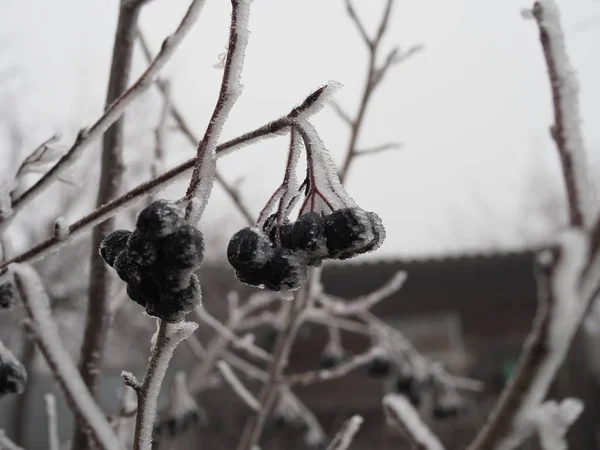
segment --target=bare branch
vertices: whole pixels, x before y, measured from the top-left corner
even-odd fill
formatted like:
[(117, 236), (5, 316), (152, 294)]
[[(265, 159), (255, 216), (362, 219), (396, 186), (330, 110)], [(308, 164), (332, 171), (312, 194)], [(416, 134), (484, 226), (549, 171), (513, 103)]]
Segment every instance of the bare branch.
[(237, 377), (227, 362), (222, 360), (217, 362), (216, 366), (226, 382), (229, 384), (234, 391), (244, 402), (249, 407), (254, 411), (258, 411), (260, 408), (260, 403), (248, 389), (243, 384)]
[(68, 353), (62, 345), (56, 325), (52, 319), (47, 296), (40, 281), (38, 276), (32, 268), (18, 263), (11, 267), (14, 271), (14, 280), (30, 320), (24, 323), (33, 335), (50, 368), (62, 389), (71, 408), (85, 424), (97, 445), (104, 450), (113, 450), (122, 448), (104, 414), (95, 402)]
[(369, 49), (372, 49), (374, 45), (373, 41), (370, 39), (365, 29), (352, 4), (352, 0), (346, 0), (346, 5), (347, 11), (350, 17), (356, 26), (359, 33), (364, 42)]
[(56, 408), (56, 399), (54, 395), (50, 393), (46, 393), (44, 397), (45, 404), (46, 422), (47, 428), (48, 450), (60, 450), (60, 443), (58, 433), (57, 411)]
[(0, 450), (24, 450), (23, 448), (19, 446), (9, 439), (4, 430), (0, 428)]
[(345, 421), (340, 430), (328, 446), (326, 450), (347, 450), (351, 445), (355, 435), (359, 430), (364, 420), (360, 415), (355, 415), (346, 421)]
[(381, 145), (369, 148), (363, 149), (359, 149), (355, 152), (357, 157), (362, 156), (366, 156), (391, 150), (397, 150), (402, 148), (402, 144), (397, 142), (391, 142), (389, 143), (381, 144)]
[(331, 101), (330, 104), (331, 106), (337, 114), (347, 125), (352, 126), (353, 122), (349, 115), (346, 113), (339, 103), (335, 101)]
[(411, 440), (417, 450), (443, 450), (444, 448), (440, 441), (431, 431), (422, 420), (418, 412), (404, 396), (396, 394), (387, 394), (383, 400), (383, 404), (386, 415), (391, 424), (403, 435), (407, 435)]
[[(31, 187), (21, 195), (14, 199), (13, 206), (14, 213), (12, 218), (37, 196), (41, 193), (46, 186), (54, 181), (81, 156), (82, 151), (87, 148), (90, 144), (104, 134), (113, 123), (124, 113), (126, 109), (150, 87), (154, 79), (174, 54), (195, 23), (204, 4), (204, 0), (193, 0), (185, 15), (174, 33), (165, 39), (158, 54), (152, 63), (124, 94), (118, 98), (90, 128), (80, 132), (75, 142), (66, 154), (62, 156), (58, 162)], [(3, 225), (7, 226), (9, 221), (5, 221)]]

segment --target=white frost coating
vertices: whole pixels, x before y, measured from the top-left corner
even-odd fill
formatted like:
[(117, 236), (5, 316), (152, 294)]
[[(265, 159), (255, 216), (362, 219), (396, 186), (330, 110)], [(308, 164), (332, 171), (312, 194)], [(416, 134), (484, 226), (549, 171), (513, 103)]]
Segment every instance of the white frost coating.
[(343, 424), (341, 429), (328, 446), (326, 450), (347, 450), (350, 446), (355, 436), (358, 431), (364, 420), (362, 416), (354, 415), (348, 420)]
[(530, 419), (537, 429), (543, 450), (567, 450), (568, 446), (565, 437), (570, 427), (580, 415), (584, 408), (583, 404), (580, 400), (571, 398), (566, 398), (559, 404), (555, 401), (547, 401), (532, 412)]
[(322, 110), (324, 107), (342, 87), (343, 85), (339, 82), (332, 80), (330, 80), (325, 86), (318, 97), (309, 107), (304, 110), (297, 116), (296, 120), (300, 121), (305, 120), (310, 117)]
[(408, 432), (414, 440), (426, 450), (443, 450), (444, 448), (439, 440), (422, 420), (419, 414), (408, 400), (404, 396), (396, 394), (388, 394), (383, 399), (383, 404), (388, 418), (392, 421), (393, 425)]
[(70, 232), (69, 226), (67, 222), (63, 217), (58, 217), (54, 223), (53, 228), (53, 235), (55, 239), (62, 241), (67, 240), (69, 236)]
[(296, 194), (299, 186), (296, 172), (296, 168), (302, 151), (302, 141), (301, 137), (296, 129), (292, 127), (290, 134), (290, 144), (287, 164), (285, 176), (281, 186), (284, 191), (279, 203), (278, 214), (280, 218), (289, 210)]
[[(199, 210), (203, 212), (211, 194), (216, 174), (216, 150), (217, 144), (227, 118), (242, 91), (241, 77), (249, 35), (248, 24), (252, 0), (238, 0), (232, 3), (233, 7), (228, 52), (226, 57), (225, 68), (218, 100), (203, 138), (199, 145), (198, 151), (197, 170), (198, 181), (195, 186), (191, 186), (191, 197), (198, 198), (201, 204)], [(196, 216), (193, 221), (198, 221), (201, 216)]]
[(14, 181), (10, 183), (4, 182), (0, 183), (0, 220), (4, 220), (9, 218), (13, 214), (12, 205), (11, 192), (16, 186)]
[(170, 393), (169, 404), (167, 410), (167, 417), (176, 419), (184, 417), (190, 413), (195, 412), (199, 412), (200, 410), (196, 402), (189, 392), (187, 385), (187, 377), (186, 373), (182, 371), (177, 371)]
[(549, 40), (549, 51), (554, 64), (556, 79), (552, 84), (557, 85), (560, 92), (558, 106), (562, 119), (565, 149), (572, 157), (574, 182), (585, 224), (589, 226), (596, 217), (597, 209), (594, 200), (594, 194), (588, 171), (588, 163), (581, 132), (581, 123), (579, 103), (579, 83), (575, 71), (571, 65), (566, 49), (560, 18), (560, 12), (554, 0), (541, 0), (537, 3), (541, 9), (541, 19), (538, 26), (547, 32)]
[(169, 323), (164, 321), (160, 321), (159, 329), (144, 379), (138, 393), (138, 409), (134, 440), (134, 450), (151, 450), (152, 444), (152, 433), (156, 415), (157, 401), (164, 377), (175, 348), (184, 340), (191, 336), (198, 327), (197, 323), (189, 322)]
[(254, 411), (260, 411), (260, 403), (255, 397), (243, 384), (235, 374), (227, 362), (222, 360), (217, 362), (216, 366), (226, 382), (230, 385), (233, 390), (240, 398), (249, 407)]
[(24, 450), (23, 448), (17, 445), (9, 439), (6, 435), (4, 430), (0, 428), (0, 450)]
[(586, 233), (577, 229), (570, 229), (560, 235), (557, 243), (560, 249), (560, 255), (550, 282), (551, 295), (553, 299), (548, 327), (547, 356), (536, 371), (529, 390), (524, 394), (520, 409), (514, 418), (511, 432), (496, 446), (497, 450), (512, 450), (531, 434), (531, 418), (547, 394), (549, 388), (568, 351), (571, 342), (587, 310), (589, 298), (581, 295), (579, 287), (580, 276), (588, 260), (589, 240)]
[(21, 264), (12, 264), (16, 284), (30, 319), (29, 323), (36, 336), (36, 341), (59, 383), (70, 405), (85, 423), (94, 439), (103, 450), (110, 450), (121, 449), (122, 445), (117, 438), (107, 420), (105, 415), (100, 409), (88, 390), (70, 356), (63, 346), (55, 323), (52, 318), (48, 303), (48, 299), (37, 273), (31, 267)]
[[(309, 171), (313, 184), (311, 190), (318, 189), (332, 205), (334, 209), (338, 209), (348, 207), (356, 207), (355, 201), (348, 195), (339, 178), (336, 167), (324, 143), (321, 139), (315, 127), (307, 120), (296, 120), (295, 123), (304, 141), (307, 154), (307, 163), (309, 167)], [(328, 212), (332, 211), (319, 196), (315, 195), (315, 204), (313, 208), (308, 209), (317, 212), (323, 211)], [(305, 208), (301, 208), (300, 215), (304, 212)], [(310, 200), (305, 206), (310, 206)], [(309, 195), (314, 194), (309, 191)]]

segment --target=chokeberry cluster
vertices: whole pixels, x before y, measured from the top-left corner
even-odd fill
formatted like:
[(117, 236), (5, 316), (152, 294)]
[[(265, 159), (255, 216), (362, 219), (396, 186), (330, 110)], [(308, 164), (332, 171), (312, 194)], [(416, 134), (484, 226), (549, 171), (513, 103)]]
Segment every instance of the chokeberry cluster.
[(299, 288), (307, 278), (307, 266), (319, 266), (324, 259), (333, 259), (344, 260), (379, 248), (385, 239), (385, 232), (380, 219), (375, 213), (365, 211), (357, 207), (335, 210), (329, 214), (310, 212), (303, 214), (293, 223), (286, 219), (279, 224), (275, 215), (270, 216), (261, 227), (246, 227), (239, 231), (231, 238), (227, 251), (228, 259), (240, 281), (253, 286), (262, 286), (274, 291), (286, 290), (291, 291)]
[(116, 230), (103, 240), (100, 247), (100, 253), (107, 264), (114, 268), (121, 279), (127, 283), (127, 293), (130, 298), (144, 307), (149, 315), (158, 317), (169, 322), (177, 322), (199, 305), (201, 298), (200, 284), (195, 272), (202, 262), (204, 254), (204, 243), (202, 234), (198, 229), (186, 223), (179, 211), (173, 204), (165, 200), (157, 200), (142, 210), (138, 216), (135, 231)]

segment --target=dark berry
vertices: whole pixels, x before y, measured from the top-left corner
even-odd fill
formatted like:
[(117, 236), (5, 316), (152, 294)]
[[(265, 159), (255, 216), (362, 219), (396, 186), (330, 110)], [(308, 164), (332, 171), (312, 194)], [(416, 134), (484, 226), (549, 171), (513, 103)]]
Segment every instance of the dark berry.
[(131, 259), (127, 250), (123, 250), (117, 257), (114, 262), (114, 267), (117, 273), (122, 280), (128, 283), (136, 285), (141, 283), (142, 279), (141, 266)]
[(127, 284), (126, 292), (129, 297), (134, 301), (140, 305), (144, 307), (149, 303), (154, 301), (153, 296), (149, 295), (144, 288), (143, 290), (140, 285)]
[(190, 278), (194, 270), (195, 269), (175, 269), (159, 266), (151, 268), (150, 273), (153, 277), (154, 282), (158, 285), (172, 291), (179, 291), (188, 287), (190, 283)]
[[(293, 226), (287, 218), (284, 219), (279, 227), (277, 225), (276, 215), (271, 215), (267, 220), (264, 225), (263, 229), (268, 235), (270, 240), (273, 244), (281, 246), (289, 249), (293, 249), (291, 239)], [(279, 243), (277, 240), (277, 233), (279, 229)]]
[(160, 296), (160, 301), (156, 303), (150, 303), (146, 305), (146, 312), (150, 315), (158, 317), (168, 322), (178, 322), (182, 320), (184, 316), (196, 308), (201, 302), (202, 297), (200, 283), (196, 275), (192, 274), (190, 277), (190, 283), (188, 287), (179, 291), (161, 289)]
[(130, 259), (141, 266), (149, 266), (155, 263), (157, 259), (157, 250), (155, 242), (146, 237), (137, 229), (131, 233), (127, 242), (127, 247)]
[(318, 259), (328, 256), (328, 251), (324, 220), (320, 214), (314, 212), (310, 212), (303, 215), (293, 224), (291, 240), (292, 248), (306, 251), (311, 259)]
[(99, 251), (101, 256), (109, 266), (113, 267), (115, 260), (120, 253), (126, 248), (128, 239), (132, 233), (128, 230), (117, 230), (114, 231), (104, 238), (100, 245)]
[(18, 297), (16, 289), (14, 285), (9, 282), (5, 282), (0, 285), (0, 309), (12, 309), (16, 305)]
[(364, 253), (374, 239), (373, 225), (366, 212), (358, 208), (346, 208), (337, 210), (324, 217), (326, 231), (327, 245), (330, 257), (336, 259), (346, 259), (360, 253)]
[(23, 365), (13, 356), (11, 352), (0, 343), (0, 398), (5, 395), (10, 394), (20, 394), (24, 392), (27, 381), (27, 373)]
[(410, 391), (412, 386), (415, 384), (415, 380), (413, 376), (409, 373), (401, 371), (397, 376), (395, 380), (395, 387), (397, 392), (403, 394), (407, 395)]
[(171, 268), (190, 269), (199, 267), (204, 257), (204, 242), (202, 233), (194, 226), (187, 224), (180, 227), (162, 241), (162, 244), (165, 266)]
[(321, 368), (325, 370), (333, 369), (338, 366), (344, 362), (348, 360), (349, 356), (348, 354), (342, 351), (340, 352), (336, 352), (325, 350), (321, 356), (320, 363)]
[(262, 269), (273, 256), (273, 246), (266, 234), (259, 229), (254, 227), (246, 227), (237, 232), (231, 239), (228, 246), (227, 253), (228, 260), (233, 267), (238, 270), (251, 269)]
[(298, 289), (307, 279), (307, 259), (305, 255), (299, 252), (295, 252), (284, 248), (276, 248), (271, 258), (265, 268), (265, 285), (269, 290), (276, 291), (292, 291)]
[(265, 270), (263, 269), (254, 270), (250, 269), (245, 269), (243, 270), (235, 270), (234, 272), (237, 279), (241, 282), (250, 286), (257, 287), (262, 287), (265, 283)]
[(376, 213), (372, 212), (367, 212), (367, 215), (371, 224), (373, 233), (373, 238), (366, 246), (364, 250), (366, 252), (370, 252), (378, 249), (382, 245), (385, 240), (386, 236), (386, 231), (384, 227), (381, 219)]
[(367, 371), (370, 376), (375, 377), (379, 377), (386, 376), (390, 373), (392, 365), (389, 359), (385, 357), (381, 356), (377, 356), (371, 360), (367, 367)]
[(179, 227), (185, 223), (182, 218), (179, 211), (172, 202), (165, 200), (157, 200), (145, 208), (139, 213), (136, 224), (136, 228), (145, 236), (150, 239), (156, 239), (164, 237), (174, 232)]

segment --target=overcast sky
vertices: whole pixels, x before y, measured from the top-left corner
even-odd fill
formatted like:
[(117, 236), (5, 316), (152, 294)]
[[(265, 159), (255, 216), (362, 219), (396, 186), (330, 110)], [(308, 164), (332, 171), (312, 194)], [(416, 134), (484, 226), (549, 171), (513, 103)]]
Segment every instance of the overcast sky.
[[(397, 1), (384, 47), (424, 44), (425, 51), (390, 72), (371, 103), (360, 144), (368, 146), (390, 141), (402, 141), (403, 149), (363, 159), (351, 169), (347, 189), (362, 207), (380, 213), (388, 231), (388, 240), (377, 256), (435, 255), (477, 251), (493, 248), (513, 249), (547, 238), (553, 226), (545, 217), (555, 217), (562, 190), (555, 152), (547, 132), (551, 119), (550, 93), (535, 23), (521, 17), (520, 10), (532, 6), (530, 1), (427, 0)], [(1, 0), (0, 5), (0, 99), (13, 120), (27, 130), (24, 147), (31, 148), (54, 132), (71, 133), (96, 119), (102, 108), (117, 10), (116, 0)], [(354, 115), (366, 69), (367, 53), (345, 11), (343, 0), (254, 0), (250, 21), (252, 31), (243, 74), (244, 90), (226, 126), (223, 139), (233, 137), (285, 113), (318, 86), (332, 79), (344, 84), (336, 99)], [(224, 0), (208, 0), (199, 22), (164, 73), (172, 80), (174, 97), (199, 135), (204, 129), (217, 95), (221, 72), (214, 67), (226, 44), (230, 3)], [(580, 78), (585, 143), (591, 160), (599, 161), (600, 142), (600, 2), (596, 0), (560, 0), (569, 53)], [(230, 181), (243, 177), (244, 195), (253, 211), (258, 211), (281, 180), (287, 140), (282, 137), (250, 147), (219, 161), (220, 168)], [(144, 11), (140, 22), (156, 50), (165, 35), (174, 29), (190, 1), (186, 0), (155, 0)], [(348, 138), (348, 129), (329, 108), (313, 119), (337, 162), (341, 161)], [(243, 224), (218, 188), (212, 198), (205, 227), (218, 221), (227, 234)], [(354, 0), (370, 31), (376, 26), (383, 1)], [(172, 138), (168, 165), (188, 158), (194, 151)], [(149, 143), (151, 122), (139, 142)], [(136, 60), (136, 75), (143, 66), (139, 56)]]

